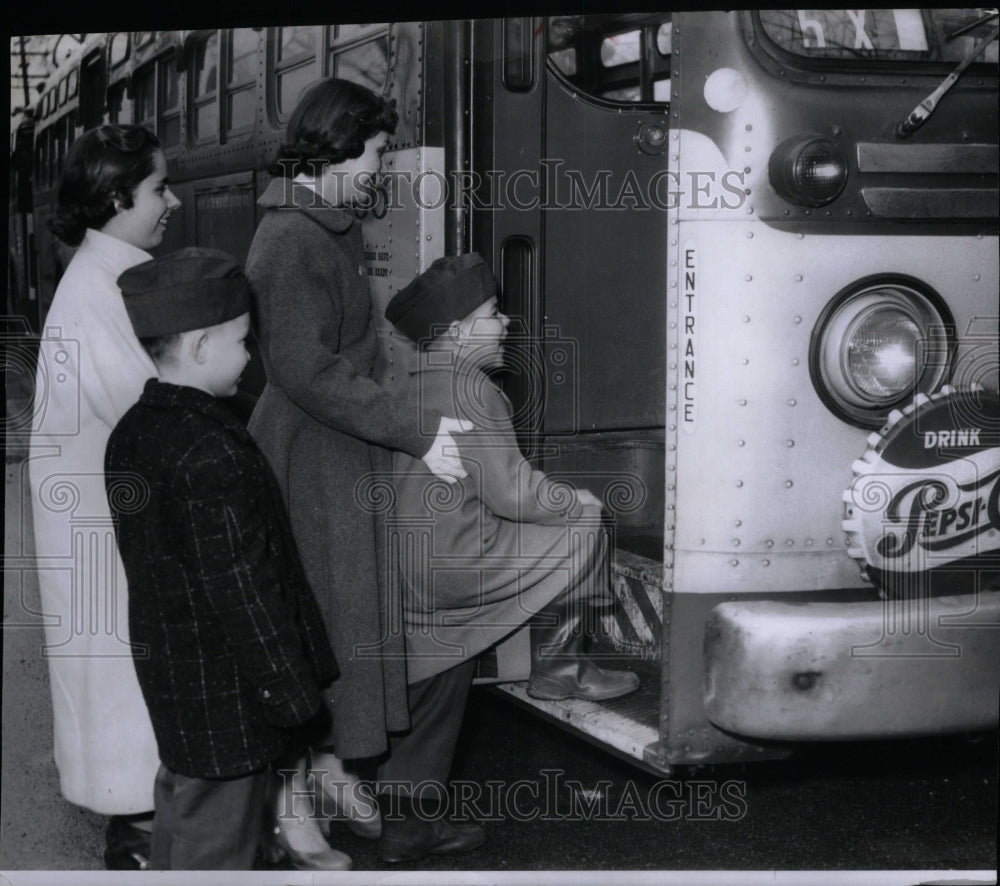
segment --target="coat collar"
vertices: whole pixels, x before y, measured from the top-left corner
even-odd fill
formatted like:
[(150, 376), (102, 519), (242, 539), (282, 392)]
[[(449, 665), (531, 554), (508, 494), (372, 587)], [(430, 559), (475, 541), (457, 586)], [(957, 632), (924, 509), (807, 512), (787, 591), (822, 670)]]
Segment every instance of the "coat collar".
[(224, 401), (193, 387), (176, 385), (163, 382), (155, 378), (150, 378), (146, 382), (139, 402), (144, 406), (155, 409), (166, 408), (179, 408), (200, 413), (222, 425), (244, 442), (249, 442), (252, 438), (244, 425)]
[(257, 201), (263, 209), (294, 207), (322, 226), (336, 233), (342, 233), (348, 230), (354, 222), (354, 216), (349, 212), (324, 202), (317, 192), (302, 184), (283, 178), (274, 178)]
[(153, 256), (149, 253), (122, 240), (94, 229), (88, 228), (85, 233), (80, 249), (95, 255), (100, 262), (107, 268), (116, 279), (124, 271), (138, 264), (151, 260)]

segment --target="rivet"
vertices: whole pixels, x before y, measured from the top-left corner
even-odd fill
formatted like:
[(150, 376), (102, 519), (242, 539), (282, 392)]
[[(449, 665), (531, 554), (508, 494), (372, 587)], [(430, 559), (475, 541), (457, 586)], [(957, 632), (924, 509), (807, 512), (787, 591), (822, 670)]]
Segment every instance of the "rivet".
[(797, 405), (797, 400), (793, 398), (788, 401), (789, 405), (793, 407)]
[(749, 239), (753, 239), (754, 235), (755, 234), (751, 231), (749, 232), (747, 232), (747, 238)]
[(801, 316), (795, 316), (794, 319), (794, 323), (799, 324), (803, 321)]
[(785, 480), (785, 487), (788, 488), (792, 488), (794, 484), (793, 485), (793, 481), (789, 480)]
[(981, 278), (981, 275), (977, 273), (973, 275), (973, 280), (978, 282)]
[(765, 541), (765, 546), (769, 548), (772, 548), (774, 544), (773, 540), (769, 539)]
[(831, 547), (834, 543), (834, 539), (832, 538), (826, 538), (826, 544)]
[(677, 389), (677, 385), (675, 383), (671, 383), (669, 387), (671, 391), (672, 390), (676, 390)]
[(793, 366), (798, 366), (800, 362), (798, 358), (793, 358), (792, 363)]
[(743, 520), (737, 519), (734, 524), (737, 528), (738, 527), (742, 526), (742, 521)]
[(739, 565), (739, 561), (737, 559), (733, 559), (732, 561), (731, 559), (731, 564), (733, 567), (737, 567)]
[(805, 237), (804, 233), (799, 232), (797, 235), (797, 239), (801, 240)]
[(794, 541), (791, 539), (787, 539), (785, 543), (786, 547), (790, 547), (794, 545)]
[(803, 275), (799, 274), (796, 274), (793, 278), (795, 282), (802, 282), (803, 280)]
[(748, 358), (743, 358), (742, 362), (744, 366), (745, 365), (748, 365), (750, 361), (749, 360)]
[(812, 546), (814, 541), (810, 538), (805, 540), (805, 545), (808, 546)]
[(795, 444), (794, 440), (789, 439), (786, 443), (787, 447), (791, 448), (795, 446)]
[(701, 538), (700, 540), (699, 538), (699, 543), (702, 545), (706, 544), (706, 540), (705, 538)]
[(747, 315), (743, 315), (743, 322), (745, 323), (749, 323), (751, 318)]
[(740, 540), (738, 539), (732, 539), (732, 545), (737, 548), (740, 544)]
[(748, 132), (752, 131), (752, 125), (750, 124), (746, 124), (745, 129)]
[(735, 484), (737, 488), (742, 488), (744, 484), (742, 480), (737, 480)]
[(747, 400), (743, 399), (739, 399), (741, 400), (738, 400), (738, 405), (742, 406), (746, 406), (747, 404)]
[(738, 440), (737, 443), (738, 446), (741, 447), (745, 446), (745, 441), (743, 440)]
[(762, 565), (765, 567), (767, 567), (770, 565), (770, 561), (766, 559), (762, 561)]

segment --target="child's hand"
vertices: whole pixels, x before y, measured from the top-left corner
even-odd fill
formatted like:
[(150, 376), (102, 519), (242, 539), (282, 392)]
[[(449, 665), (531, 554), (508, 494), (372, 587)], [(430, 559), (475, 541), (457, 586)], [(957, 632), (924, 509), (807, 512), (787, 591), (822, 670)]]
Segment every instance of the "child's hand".
[(579, 488), (576, 492), (578, 504), (584, 507), (591, 506), (597, 509), (599, 512), (603, 510), (603, 502), (589, 490), (584, 488)]
[(450, 484), (466, 477), (467, 473), (462, 465), (458, 448), (450, 432), (472, 431), (475, 426), (471, 421), (442, 417), (434, 440), (429, 451), (421, 458), (432, 473)]

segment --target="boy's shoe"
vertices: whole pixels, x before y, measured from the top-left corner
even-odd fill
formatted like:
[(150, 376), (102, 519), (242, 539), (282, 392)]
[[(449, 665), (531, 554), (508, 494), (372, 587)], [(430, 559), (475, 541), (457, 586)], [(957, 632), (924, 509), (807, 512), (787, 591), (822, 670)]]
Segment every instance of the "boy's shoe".
[(531, 671), (526, 691), (530, 697), (543, 700), (561, 700), (569, 698), (592, 700), (608, 700), (629, 694), (639, 688), (640, 681), (635, 673), (625, 670), (605, 670), (593, 662), (585, 653), (581, 603), (565, 599), (565, 595), (538, 612), (530, 623), (530, 641)]
[(417, 801), (407, 796), (398, 796), (398, 809), (402, 816), (382, 816), (382, 834), (378, 846), (378, 856), (383, 863), (395, 864), (416, 862), (430, 855), (447, 855), (473, 851), (485, 843), (485, 833), (479, 825), (472, 823), (458, 823), (439, 815), (432, 817), (421, 813)]

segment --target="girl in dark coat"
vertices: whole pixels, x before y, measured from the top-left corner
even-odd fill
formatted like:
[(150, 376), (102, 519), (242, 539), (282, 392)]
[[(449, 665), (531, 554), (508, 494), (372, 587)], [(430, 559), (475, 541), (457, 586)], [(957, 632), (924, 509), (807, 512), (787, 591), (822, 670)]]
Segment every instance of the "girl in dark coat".
[(379, 833), (377, 814), (358, 789), (355, 761), (385, 753), (388, 733), (408, 728), (405, 653), (400, 629), (400, 604), (386, 582), (382, 521), (359, 501), (356, 489), (364, 476), (390, 472), (390, 450), (400, 450), (424, 461), (431, 471), (452, 483), (465, 476), (457, 451), (450, 431), (471, 429), (471, 423), (448, 419), (378, 385), (373, 379), (378, 348), (360, 226), (350, 207), (379, 172), (381, 154), (397, 122), (390, 104), (359, 85), (331, 77), (306, 91), (289, 121), (286, 141), (271, 171), (276, 176), (258, 202), (265, 209), (247, 258), (247, 274), (254, 294), (258, 335), (267, 382), (249, 427), (270, 462), (285, 497), (303, 564), (324, 616), (341, 675), (326, 694), (334, 726), (325, 744), (299, 763), (295, 777), (286, 779), (277, 822), (297, 866), (323, 869), (325, 845), (316, 817), (297, 794), (308, 789), (307, 769), (321, 775), (317, 797), (329, 812), (335, 802), (347, 812), (352, 830), (373, 837)]

